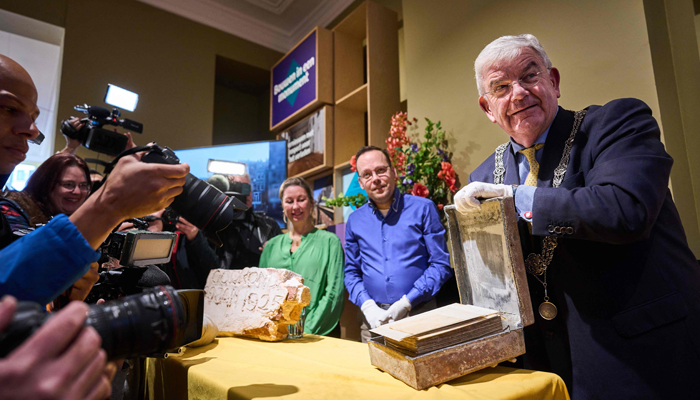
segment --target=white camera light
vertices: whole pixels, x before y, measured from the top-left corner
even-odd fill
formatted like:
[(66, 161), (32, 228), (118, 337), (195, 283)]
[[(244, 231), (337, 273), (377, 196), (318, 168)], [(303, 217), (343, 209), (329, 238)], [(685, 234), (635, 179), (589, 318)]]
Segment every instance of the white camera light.
[(137, 106), (138, 100), (138, 94), (108, 83), (107, 91), (104, 102), (121, 109), (133, 112)]
[(218, 160), (209, 159), (207, 167), (207, 171), (211, 173), (217, 174), (230, 175), (242, 175), (246, 173), (246, 164), (244, 163), (235, 162)]

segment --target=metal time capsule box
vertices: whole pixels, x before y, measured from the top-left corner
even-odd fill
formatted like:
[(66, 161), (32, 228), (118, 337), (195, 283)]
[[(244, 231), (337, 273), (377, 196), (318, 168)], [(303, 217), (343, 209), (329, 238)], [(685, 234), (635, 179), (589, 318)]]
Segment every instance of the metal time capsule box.
[[(421, 390), (516, 357), (525, 353), (523, 328), (535, 322), (528, 287), (513, 197), (486, 200), (480, 210), (463, 215), (453, 206), (445, 207), (448, 224), (450, 255), (458, 286), (461, 304), (468, 304), (498, 312), (503, 320), (503, 330), (497, 333), (438, 349), (414, 357), (397, 350), (395, 346), (388, 346), (384, 336), (375, 337), (369, 343), (370, 360), (372, 364), (412, 387)], [(382, 329), (392, 329), (389, 324)], [(425, 332), (432, 332), (429, 325)]]

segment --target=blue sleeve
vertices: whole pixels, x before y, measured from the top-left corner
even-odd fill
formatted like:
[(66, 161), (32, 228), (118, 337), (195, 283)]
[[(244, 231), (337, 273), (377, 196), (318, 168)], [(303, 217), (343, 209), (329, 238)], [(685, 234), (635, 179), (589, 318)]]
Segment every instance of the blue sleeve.
[(365, 287), (363, 282), (362, 263), (358, 242), (353, 232), (351, 223), (352, 217), (347, 222), (346, 230), (345, 261), (345, 273), (344, 282), (349, 294), (349, 300), (360, 308), (365, 301), (372, 299)]
[(15, 296), (18, 300), (31, 301), (45, 304), (53, 300), (71, 286), (87, 272), (91, 263), (98, 260), (100, 253), (92, 249), (76, 228), (65, 215), (59, 215), (51, 220), (47, 225), (21, 238), (0, 251), (0, 296), (8, 294)]
[(445, 282), (452, 277), (454, 272), (451, 268), (445, 240), (445, 231), (444, 227), (440, 221), (436, 206), (432, 203), (426, 207), (426, 211), (423, 220), (423, 234), (428, 255), (427, 263), (428, 267), (420, 278), (414, 283), (414, 287), (406, 295), (412, 306), (416, 305), (429, 300), (435, 296)]
[(527, 186), (521, 185), (517, 187), (514, 200), (515, 202), (516, 211), (519, 217), (526, 220), (526, 221), (531, 222), (533, 218), (525, 218), (524, 213), (528, 211), (532, 212), (534, 195), (537, 187), (533, 186)]

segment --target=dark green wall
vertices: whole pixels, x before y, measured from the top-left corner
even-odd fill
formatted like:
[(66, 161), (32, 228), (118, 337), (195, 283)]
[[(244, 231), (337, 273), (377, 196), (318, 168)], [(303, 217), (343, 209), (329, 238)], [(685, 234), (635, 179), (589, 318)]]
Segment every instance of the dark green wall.
[(221, 85), (217, 85), (215, 89), (215, 115), (213, 129), (213, 145), (258, 141), (275, 139), (275, 134), (269, 131), (269, 93), (254, 95)]

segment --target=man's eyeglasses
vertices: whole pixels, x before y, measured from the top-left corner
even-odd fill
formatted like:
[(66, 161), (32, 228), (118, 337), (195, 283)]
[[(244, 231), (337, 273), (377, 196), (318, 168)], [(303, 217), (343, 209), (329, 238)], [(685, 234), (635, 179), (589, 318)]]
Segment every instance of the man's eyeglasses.
[(59, 185), (68, 191), (73, 191), (76, 187), (76, 186), (80, 189), (78, 190), (85, 192), (89, 191), (91, 187), (91, 183), (85, 182), (84, 182), (77, 184), (76, 182), (72, 181), (62, 181), (57, 183), (59, 184)]
[(39, 135), (35, 138), (27, 140), (29, 141), (27, 142), (32, 143), (38, 145), (39, 145), (44, 141), (45, 137), (45, 135), (41, 132), (39, 132)]
[(379, 167), (377, 168), (373, 171), (367, 171), (363, 173), (360, 177), (361, 178), (365, 181), (370, 181), (376, 173), (377, 178), (378, 177), (384, 177), (388, 176), (389, 171), (389, 167), (387, 166), (382, 166), (384, 167)]
[(530, 72), (515, 81), (505, 82), (497, 82), (491, 85), (491, 90), (483, 94), (483, 96), (490, 95), (494, 98), (498, 98), (499, 99), (509, 95), (511, 93), (513, 85), (517, 82), (522, 88), (528, 90), (535, 86), (543, 79), (542, 75), (546, 70), (536, 72)]

